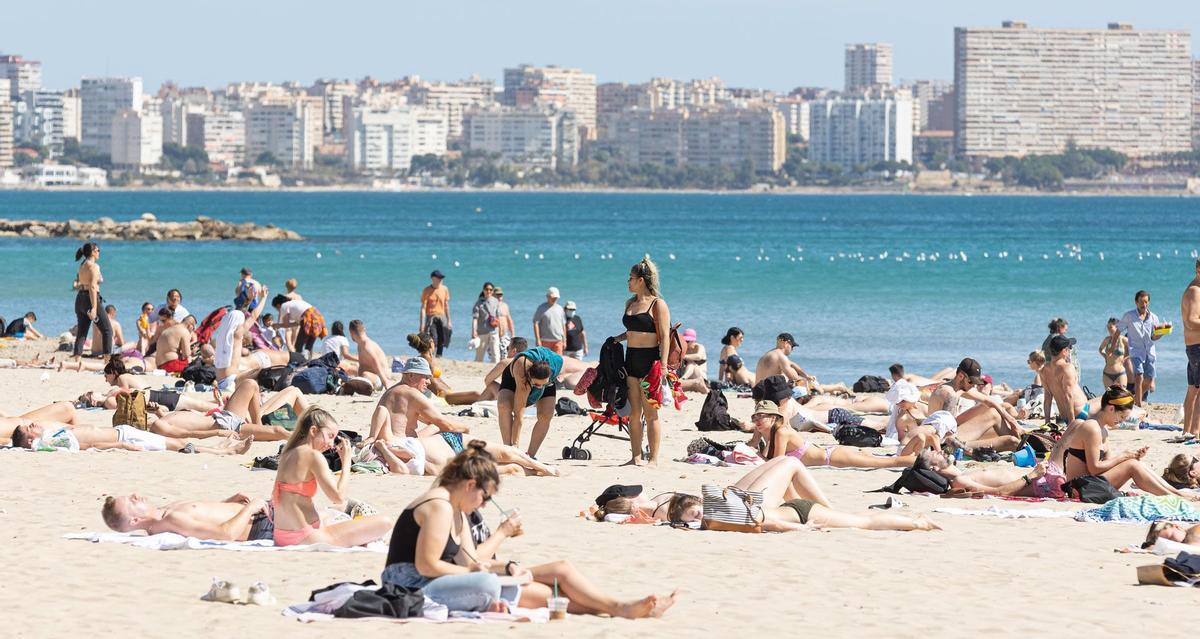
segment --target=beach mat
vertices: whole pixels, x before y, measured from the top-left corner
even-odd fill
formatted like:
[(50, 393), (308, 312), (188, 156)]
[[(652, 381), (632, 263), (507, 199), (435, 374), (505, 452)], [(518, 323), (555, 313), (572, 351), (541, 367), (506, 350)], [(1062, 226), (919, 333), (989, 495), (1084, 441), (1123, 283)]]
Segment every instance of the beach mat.
[(221, 550), (255, 552), (274, 551), (356, 553), (361, 552), (386, 553), (388, 549), (387, 545), (379, 542), (363, 547), (348, 548), (324, 544), (297, 545), (280, 547), (270, 540), (235, 542), (199, 539), (194, 537), (187, 537), (174, 533), (162, 533), (150, 535), (110, 532), (85, 532), (62, 535), (66, 539), (88, 541), (94, 543), (117, 543), (155, 550)]

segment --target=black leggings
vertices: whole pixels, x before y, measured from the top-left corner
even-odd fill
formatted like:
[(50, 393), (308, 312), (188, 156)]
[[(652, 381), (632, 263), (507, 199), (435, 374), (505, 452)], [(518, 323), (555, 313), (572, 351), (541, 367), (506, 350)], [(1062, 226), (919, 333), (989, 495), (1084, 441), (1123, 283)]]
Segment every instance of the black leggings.
[[(91, 308), (91, 299), (90, 292), (86, 290), (80, 290), (77, 294), (74, 307), (77, 320), (77, 333), (72, 355), (77, 357), (82, 355), (84, 344), (88, 337), (93, 320), (89, 319), (88, 313)], [(113, 347), (113, 331), (104, 307), (104, 301), (98, 292), (96, 298), (96, 318), (94, 322), (100, 330), (103, 343), (103, 353), (105, 357), (112, 353)]]

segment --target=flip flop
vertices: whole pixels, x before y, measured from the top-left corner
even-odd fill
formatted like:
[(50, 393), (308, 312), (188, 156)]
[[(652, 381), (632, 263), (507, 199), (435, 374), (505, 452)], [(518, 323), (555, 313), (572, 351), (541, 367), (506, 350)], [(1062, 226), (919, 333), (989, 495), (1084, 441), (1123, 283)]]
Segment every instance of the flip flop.
[(251, 605), (272, 605), (276, 603), (276, 598), (271, 595), (269, 588), (266, 584), (260, 581), (255, 583), (249, 587), (246, 599), (244, 604)]
[(210, 589), (205, 595), (200, 598), (204, 601), (226, 603), (237, 603), (241, 598), (240, 588), (234, 584), (214, 577)]

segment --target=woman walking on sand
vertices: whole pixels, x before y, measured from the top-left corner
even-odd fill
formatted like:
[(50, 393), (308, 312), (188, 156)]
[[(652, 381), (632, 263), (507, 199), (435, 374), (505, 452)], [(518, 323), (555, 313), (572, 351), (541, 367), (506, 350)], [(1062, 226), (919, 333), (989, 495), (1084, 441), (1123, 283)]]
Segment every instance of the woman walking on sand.
[(91, 323), (98, 325), (104, 349), (99, 352), (106, 354), (111, 353), (113, 344), (113, 331), (107, 314), (103, 309), (104, 301), (100, 294), (100, 285), (103, 279), (98, 262), (100, 250), (97, 244), (89, 242), (76, 250), (75, 260), (83, 260), (79, 267), (74, 286), (77, 291), (74, 307), (77, 320), (76, 337), (72, 353), (77, 363), (81, 359), (84, 345), (89, 335)]
[(622, 321), (626, 331), (616, 337), (617, 341), (627, 341), (625, 362), (630, 410), (629, 422), (631, 449), (631, 459), (627, 465), (642, 465), (643, 416), (649, 440), (649, 465), (657, 466), (661, 437), (661, 420), (657, 406), (647, 401), (647, 392), (642, 389), (642, 381), (653, 372), (655, 364), (660, 364), (659, 377), (664, 380), (668, 370), (670, 312), (666, 302), (659, 297), (659, 276), (657, 267), (647, 256), (632, 267), (628, 280), (628, 290), (634, 295), (626, 301)]

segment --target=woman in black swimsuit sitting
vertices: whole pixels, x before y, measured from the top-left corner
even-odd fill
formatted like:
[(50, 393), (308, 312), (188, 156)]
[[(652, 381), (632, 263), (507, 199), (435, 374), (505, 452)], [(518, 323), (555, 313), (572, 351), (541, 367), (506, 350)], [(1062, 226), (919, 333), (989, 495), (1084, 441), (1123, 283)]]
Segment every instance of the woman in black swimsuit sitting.
[(631, 460), (625, 465), (641, 465), (643, 418), (649, 435), (649, 465), (657, 466), (661, 437), (661, 421), (656, 407), (649, 404), (641, 385), (643, 378), (650, 374), (655, 362), (661, 362), (661, 369), (665, 380), (669, 350), (668, 332), (670, 325), (670, 312), (666, 302), (659, 297), (659, 280), (657, 266), (647, 256), (631, 268), (627, 289), (634, 295), (626, 302), (622, 322), (627, 331), (615, 337), (618, 341), (627, 341), (625, 361), (630, 412), (629, 420), (631, 451)]
[(554, 594), (554, 584), (570, 601), (569, 612), (576, 614), (607, 614), (615, 617), (640, 618), (661, 616), (675, 601), (675, 594), (665, 597), (652, 595), (636, 601), (622, 602), (602, 593), (569, 563), (562, 561), (525, 568), (516, 562), (491, 559), (503, 540), (523, 533), (519, 515), (511, 514), (487, 540), (477, 546), (472, 538), (468, 517), (489, 501), (499, 488), (499, 475), (493, 457), (484, 450), (483, 442), (474, 441), (443, 468), (435, 487), (413, 501), (400, 515), (393, 530), (387, 561), (382, 577), (384, 583), (421, 588), (427, 597), (454, 610), (481, 611), (503, 611), (500, 574), (517, 578), (508, 581), (520, 582), (519, 595), (510, 599), (523, 608), (543, 608)]
[(1197, 496), (1185, 494), (1174, 488), (1153, 473), (1141, 460), (1149, 450), (1145, 447), (1113, 456), (1108, 455), (1106, 440), (1109, 430), (1124, 420), (1130, 414), (1133, 404), (1133, 395), (1122, 386), (1110, 386), (1102, 397), (1100, 410), (1089, 419), (1075, 421), (1064, 433), (1051, 455), (1051, 460), (1059, 463), (1067, 481), (1086, 475), (1100, 475), (1118, 490), (1131, 480), (1137, 488), (1155, 495), (1173, 495), (1193, 500), (1200, 500)]

